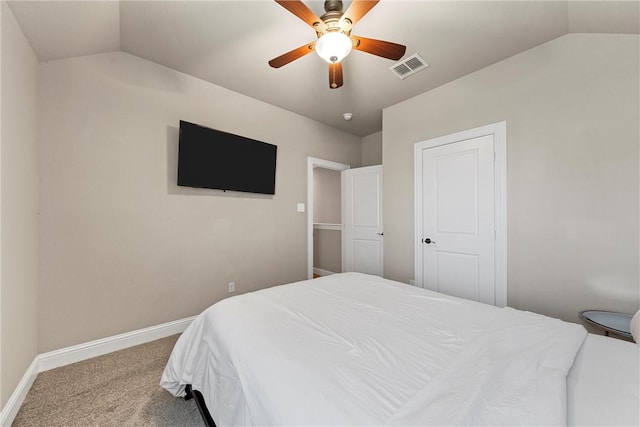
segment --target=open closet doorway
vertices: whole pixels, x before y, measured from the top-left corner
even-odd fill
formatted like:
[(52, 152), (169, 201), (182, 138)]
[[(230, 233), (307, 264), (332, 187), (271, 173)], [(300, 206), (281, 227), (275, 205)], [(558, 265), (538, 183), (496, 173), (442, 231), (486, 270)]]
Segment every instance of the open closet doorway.
[[(307, 202), (307, 274), (309, 279), (314, 277), (314, 260), (319, 263), (315, 268), (319, 275), (342, 271), (341, 250), (342, 233), (341, 212), (341, 172), (350, 169), (349, 165), (316, 158), (308, 157)], [(338, 251), (331, 249), (337, 245)]]

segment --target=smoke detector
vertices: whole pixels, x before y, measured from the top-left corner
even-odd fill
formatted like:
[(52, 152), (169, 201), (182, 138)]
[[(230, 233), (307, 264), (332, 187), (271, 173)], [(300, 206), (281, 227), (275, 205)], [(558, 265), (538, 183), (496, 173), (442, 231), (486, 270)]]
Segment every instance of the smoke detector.
[(343, 113), (343, 116), (344, 120), (349, 121), (351, 120), (353, 116), (352, 113), (346, 112), (347, 113)]

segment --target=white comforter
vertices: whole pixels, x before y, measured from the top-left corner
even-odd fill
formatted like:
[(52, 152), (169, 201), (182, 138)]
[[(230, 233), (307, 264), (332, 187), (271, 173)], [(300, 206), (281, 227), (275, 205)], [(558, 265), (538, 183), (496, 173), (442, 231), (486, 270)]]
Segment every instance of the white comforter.
[(451, 297), (373, 276), (356, 273), (346, 273), (281, 286), (222, 300), (197, 317), (179, 339), (163, 374), (161, 385), (176, 396), (183, 396), (186, 383), (203, 393), (210, 413), (219, 425), (566, 425), (566, 375), (586, 335), (583, 326), (508, 308), (500, 308)]

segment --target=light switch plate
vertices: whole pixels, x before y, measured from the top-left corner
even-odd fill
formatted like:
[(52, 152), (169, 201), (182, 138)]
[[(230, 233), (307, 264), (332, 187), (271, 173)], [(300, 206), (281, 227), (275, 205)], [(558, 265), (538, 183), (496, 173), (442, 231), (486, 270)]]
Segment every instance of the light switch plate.
[(297, 203), (297, 212), (305, 212), (305, 204), (303, 203)]

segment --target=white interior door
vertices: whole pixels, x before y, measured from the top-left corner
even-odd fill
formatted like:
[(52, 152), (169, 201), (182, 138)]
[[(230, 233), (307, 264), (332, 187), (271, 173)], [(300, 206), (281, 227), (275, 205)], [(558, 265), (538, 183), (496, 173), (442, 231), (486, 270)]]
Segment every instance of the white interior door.
[(383, 233), (382, 210), (382, 166), (371, 166), (362, 168), (350, 169), (342, 172), (343, 217), (343, 271), (353, 271), (381, 276), (383, 272)]
[[(497, 201), (501, 200), (500, 186), (496, 185), (495, 152), (495, 134), (477, 131), (475, 137), (473, 132), (454, 135), (447, 139), (416, 144), (416, 284), (425, 288), (468, 299), (496, 305), (506, 305), (506, 283), (497, 290), (496, 284), (502, 276), (503, 263), (496, 260), (496, 244), (497, 230), (503, 227), (497, 227), (496, 218), (502, 219), (502, 213), (496, 212)], [(495, 271), (498, 264), (500, 271)]]

